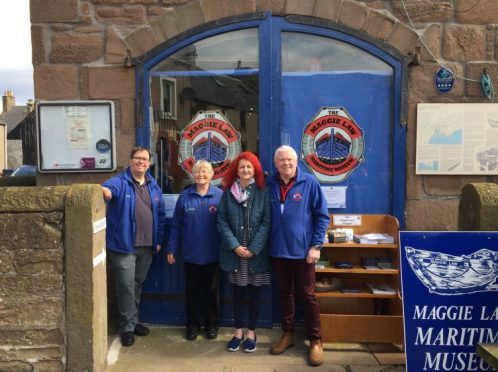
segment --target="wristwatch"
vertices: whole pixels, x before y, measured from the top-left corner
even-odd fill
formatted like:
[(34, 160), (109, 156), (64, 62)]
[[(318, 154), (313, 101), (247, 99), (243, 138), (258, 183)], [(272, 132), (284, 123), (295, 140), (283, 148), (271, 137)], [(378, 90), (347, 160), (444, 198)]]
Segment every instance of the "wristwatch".
[(320, 251), (322, 247), (321, 245), (314, 245), (309, 248), (315, 250)]

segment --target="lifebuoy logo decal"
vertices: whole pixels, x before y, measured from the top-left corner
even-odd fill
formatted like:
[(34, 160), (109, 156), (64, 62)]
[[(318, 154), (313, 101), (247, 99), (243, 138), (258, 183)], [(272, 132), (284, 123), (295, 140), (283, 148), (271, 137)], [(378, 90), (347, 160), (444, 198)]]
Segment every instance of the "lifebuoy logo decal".
[(216, 185), (220, 183), (231, 162), (241, 152), (240, 135), (220, 111), (198, 111), (188, 125), (181, 131), (180, 138), (178, 164), (192, 177), (192, 168), (196, 161), (201, 160), (206, 160), (213, 166), (214, 174), (212, 182)]
[(364, 160), (363, 156), (364, 150), (364, 138), (363, 131), (355, 121), (343, 107), (322, 107), (318, 112), (304, 128), (301, 149), (301, 157), (303, 161), (319, 181), (323, 183), (339, 183), (349, 176), (354, 169)]

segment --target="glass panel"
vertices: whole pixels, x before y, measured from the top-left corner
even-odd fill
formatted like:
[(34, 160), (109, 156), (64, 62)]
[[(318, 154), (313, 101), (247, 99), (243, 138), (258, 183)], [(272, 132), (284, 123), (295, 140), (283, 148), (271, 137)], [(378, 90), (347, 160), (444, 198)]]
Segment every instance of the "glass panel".
[[(332, 212), (337, 213), (389, 213), (391, 209), (391, 184), (392, 158), (393, 68), (377, 57), (362, 49), (332, 38), (294, 32), (284, 32), (282, 36), (281, 119), (281, 140), (300, 150), (302, 171), (313, 173), (322, 183), (346, 187), (346, 203)], [(307, 125), (318, 118), (326, 118), (308, 131), (304, 132)]]
[(392, 68), (377, 57), (357, 47), (338, 40), (314, 35), (299, 33), (286, 32), (282, 34), (282, 72), (331, 71), (376, 71), (376, 73), (381, 73), (392, 74)]
[(259, 90), (258, 39), (257, 29), (243, 29), (215, 36), (198, 41), (185, 47), (158, 63), (149, 73), (151, 146), (155, 159), (154, 173), (160, 182), (164, 193), (179, 193), (190, 181), (188, 175), (178, 163), (180, 148), (180, 133), (198, 112), (219, 110), (241, 135), (241, 145), (242, 151), (246, 150), (258, 152), (258, 108)]

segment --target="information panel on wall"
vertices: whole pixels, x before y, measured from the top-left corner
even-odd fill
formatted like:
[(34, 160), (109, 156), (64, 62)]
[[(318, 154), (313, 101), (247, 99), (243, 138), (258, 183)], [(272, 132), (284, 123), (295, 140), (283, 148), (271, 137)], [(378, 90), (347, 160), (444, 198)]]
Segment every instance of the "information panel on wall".
[(114, 115), (114, 103), (110, 101), (41, 101), (37, 103), (38, 167), (40, 172), (45, 173), (74, 172), (108, 172), (116, 169)]
[(485, 103), (465, 104), (452, 104), (418, 104), (417, 113), (416, 174), (453, 175), (498, 175), (498, 104)]

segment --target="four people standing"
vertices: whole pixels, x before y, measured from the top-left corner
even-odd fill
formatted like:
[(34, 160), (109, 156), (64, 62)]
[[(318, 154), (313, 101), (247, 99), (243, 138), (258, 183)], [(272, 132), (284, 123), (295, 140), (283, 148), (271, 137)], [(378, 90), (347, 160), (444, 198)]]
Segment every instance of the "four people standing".
[(222, 195), (222, 191), (210, 183), (214, 174), (211, 164), (203, 159), (195, 163), (192, 169), (194, 184), (186, 188), (181, 194), (176, 204), (167, 245), (167, 260), (169, 264), (175, 263), (178, 252), (181, 248), (183, 256), (185, 273), (186, 339), (192, 341), (196, 339), (202, 325), (204, 325), (207, 339), (217, 339), (219, 324), (219, 287), (220, 273), (218, 261), (218, 252), (220, 241), (217, 225), (218, 206)]
[[(195, 340), (203, 322), (209, 339), (217, 338), (219, 323), (218, 291), (219, 287), (219, 267), (228, 273), (229, 282), (233, 284), (233, 304), (235, 331), (227, 346), (228, 351), (237, 351), (242, 343), (244, 352), (255, 352), (257, 339), (255, 332), (259, 309), (259, 291), (261, 286), (270, 284), (270, 255), (279, 290), (279, 298), (282, 315), (282, 336), (270, 349), (271, 354), (280, 354), (293, 345), (295, 305), (294, 292), (303, 301), (306, 330), (310, 342), (309, 363), (315, 367), (323, 363), (319, 310), (319, 306), (315, 294), (315, 267), (329, 222), (327, 204), (319, 183), (314, 177), (297, 169), (298, 155), (291, 146), (280, 146), (275, 153), (276, 174), (270, 178), (266, 190), (262, 167), (256, 156), (249, 152), (243, 152), (233, 161), (223, 181), (224, 192), (210, 184), (214, 171), (207, 161), (198, 161), (193, 168), (194, 184), (182, 192), (176, 205), (167, 247), (167, 262), (175, 264), (177, 252), (182, 249), (185, 265), (185, 286), (187, 321), (186, 336), (187, 340)], [(131, 255), (136, 262), (138, 277), (134, 293), (135, 307), (131, 310), (123, 290), (128, 284), (117, 284), (118, 303), (122, 320), (120, 324), (122, 345), (133, 345), (133, 334), (147, 334), (148, 330), (138, 323), (137, 313), (141, 286), (149, 266), (153, 248), (160, 249), (164, 216), (161, 193), (152, 177), (146, 175), (150, 154), (145, 148), (132, 151), (129, 169), (121, 175), (106, 182), (103, 188), (104, 198), (111, 201), (108, 213), (108, 246), (111, 265), (118, 268), (122, 260), (115, 251)], [(246, 292), (249, 298), (249, 318), (247, 334), (242, 333)], [(138, 195), (143, 195), (143, 184), (149, 190), (148, 197), (129, 197), (131, 191)], [(148, 222), (151, 231), (143, 233)], [(129, 215), (123, 223), (122, 213)], [(117, 203), (125, 206), (117, 210)], [(138, 263), (145, 256), (145, 264)]]
[[(269, 196), (265, 188), (265, 181), (261, 165), (257, 157), (249, 152), (242, 152), (232, 163), (224, 178), (223, 185), (224, 191), (220, 204), (218, 219), (218, 228), (221, 235), (220, 258), (220, 265), (223, 270), (228, 273), (228, 279), (233, 289), (233, 308), (235, 328), (234, 337), (228, 342), (227, 351), (237, 351), (243, 341), (243, 352), (253, 352), (257, 349), (255, 332), (259, 309), (259, 297), (260, 287), (271, 283), (270, 264), (267, 245), (271, 221)], [(246, 292), (249, 299), (248, 323), (247, 332), (244, 341), (243, 327), (245, 300)]]

